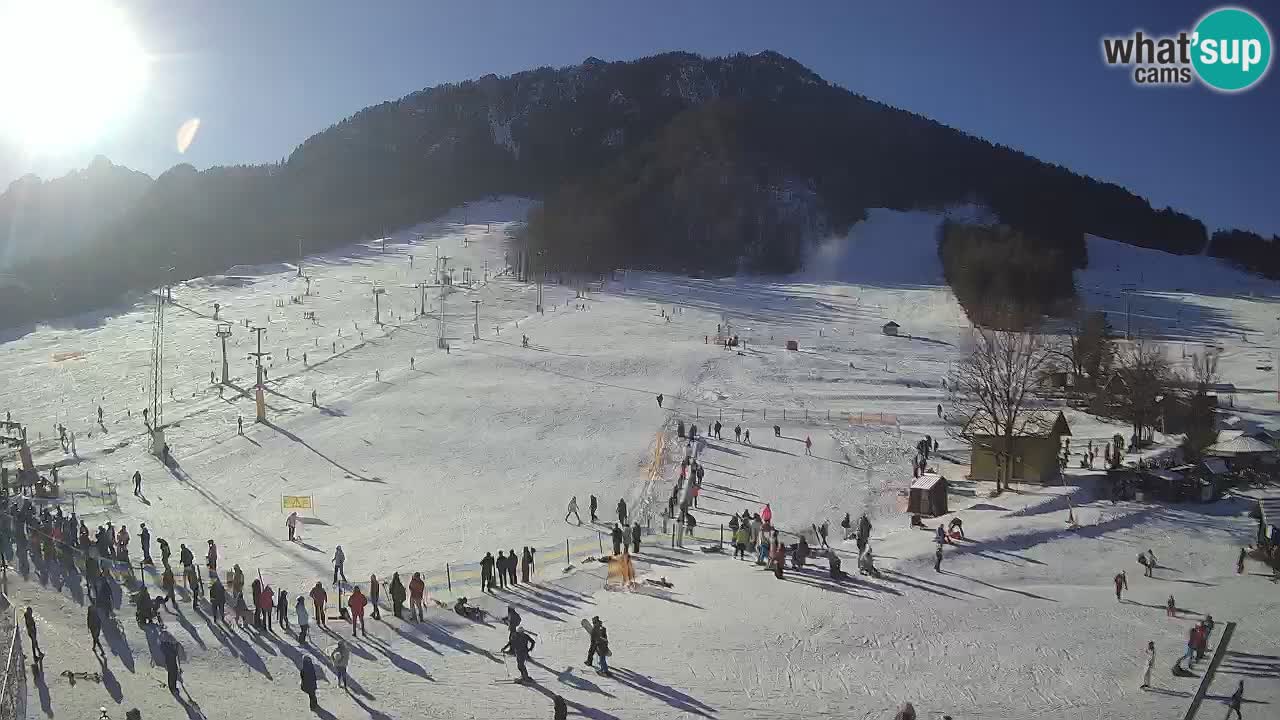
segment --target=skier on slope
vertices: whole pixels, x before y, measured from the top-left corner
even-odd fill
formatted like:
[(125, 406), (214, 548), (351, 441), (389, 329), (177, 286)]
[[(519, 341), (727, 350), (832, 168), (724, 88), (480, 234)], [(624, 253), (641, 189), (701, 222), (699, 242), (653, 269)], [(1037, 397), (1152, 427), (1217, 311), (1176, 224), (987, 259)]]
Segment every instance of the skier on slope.
[(296, 537), (296, 530), (299, 523), (299, 518), (297, 512), (293, 510), (286, 520), (286, 524), (289, 542), (293, 542)]
[(1113, 579), (1117, 601), (1121, 601), (1122, 591), (1128, 589), (1126, 573), (1123, 570), (1115, 575)]

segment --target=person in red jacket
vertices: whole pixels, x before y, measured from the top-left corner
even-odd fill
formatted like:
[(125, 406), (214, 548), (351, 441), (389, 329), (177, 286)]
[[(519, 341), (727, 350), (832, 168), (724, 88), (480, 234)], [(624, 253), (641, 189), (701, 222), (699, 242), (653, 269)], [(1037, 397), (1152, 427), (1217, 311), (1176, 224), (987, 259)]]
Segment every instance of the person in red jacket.
[(318, 626), (327, 627), (327, 623), (325, 613), (325, 604), (327, 600), (327, 594), (318, 580), (310, 592), (310, 596), (313, 602), (315, 621)]
[(357, 584), (354, 589), (348, 601), (348, 607), (351, 612), (351, 619), (353, 627), (353, 637), (356, 636), (356, 629), (358, 624), (361, 632), (367, 637), (367, 631), (365, 628), (364, 611), (367, 604), (367, 599)]
[(261, 591), (259, 598), (258, 605), (262, 612), (267, 631), (274, 632), (273, 627), (273, 611), (275, 594), (270, 585), (264, 585)]
[(411, 620), (420, 621), (424, 621), (423, 605), (425, 590), (425, 583), (419, 572), (415, 572), (408, 586), (410, 597)]

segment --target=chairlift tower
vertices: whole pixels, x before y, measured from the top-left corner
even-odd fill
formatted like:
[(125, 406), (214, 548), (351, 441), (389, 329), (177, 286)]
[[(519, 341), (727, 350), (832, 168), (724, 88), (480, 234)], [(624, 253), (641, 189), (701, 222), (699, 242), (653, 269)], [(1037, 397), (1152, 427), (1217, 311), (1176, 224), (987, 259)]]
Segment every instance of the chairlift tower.
[(164, 340), (164, 310), (169, 289), (165, 285), (156, 295), (156, 302), (153, 314), (153, 324), (150, 377), (148, 383), (150, 387), (149, 410), (151, 424), (149, 428), (152, 440), (151, 453), (158, 457), (162, 455), (165, 444), (163, 426), (163, 384), (164, 374), (163, 370)]
[[(444, 282), (445, 277), (440, 277), (440, 298), (439, 317), (438, 336), (437, 345), (439, 349), (443, 349), (447, 346), (445, 316), (445, 305), (447, 296), (447, 292), (449, 283)], [(440, 256), (441, 266), (447, 269), (447, 264), (448, 256)]]
[(255, 334), (257, 342), (257, 351), (248, 354), (255, 359), (255, 384), (256, 422), (263, 423), (267, 421), (265, 410), (265, 403), (263, 379), (263, 368), (262, 361), (264, 357), (268, 357), (271, 353), (262, 351), (262, 336), (268, 329), (264, 327), (254, 327), (249, 330)]
[(376, 287), (372, 290), (375, 301), (375, 324), (382, 325), (382, 321), (380, 319), (380, 297), (386, 292), (385, 288)]
[(221, 323), (220, 321), (215, 336), (220, 339), (221, 343), (222, 360), (221, 365), (221, 383), (225, 385), (229, 383), (229, 365), (227, 355), (227, 339), (232, 335), (231, 323)]

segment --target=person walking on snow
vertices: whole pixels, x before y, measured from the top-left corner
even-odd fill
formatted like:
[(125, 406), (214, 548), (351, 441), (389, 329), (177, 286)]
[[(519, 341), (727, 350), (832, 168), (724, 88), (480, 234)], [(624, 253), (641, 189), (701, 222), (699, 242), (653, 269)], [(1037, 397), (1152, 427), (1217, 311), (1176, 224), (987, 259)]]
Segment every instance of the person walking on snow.
[(1149, 641), (1145, 653), (1146, 656), (1140, 689), (1147, 689), (1150, 687), (1151, 675), (1155, 662), (1155, 649), (1153, 641)]
[(1167, 617), (1176, 617), (1176, 605), (1175, 600), (1173, 595), (1170, 595), (1167, 601), (1166, 606), (1166, 613)]
[(348, 689), (347, 678), (347, 670), (350, 657), (350, 650), (346, 640), (339, 639), (338, 644), (330, 654), (330, 659), (336, 674), (338, 681), (338, 686), (343, 689)]
[(1121, 601), (1122, 590), (1128, 590), (1126, 573), (1122, 571), (1115, 575), (1113, 579), (1117, 601)]
[(941, 573), (941, 566), (943, 555), (943, 548), (941, 544), (936, 546), (935, 557), (935, 564), (934, 562), (935, 572)]
[(591, 666), (599, 648), (598, 641), (603, 626), (602, 622), (598, 616), (593, 616), (591, 626), (589, 632), (589, 647), (586, 659), (584, 665)]
[(30, 640), (32, 650), (32, 654), (38, 665), (42, 663), (43, 654), (40, 649), (37, 637), (37, 629), (33, 614), (32, 606), (28, 605), (25, 610), (23, 615), (25, 628)]
[(741, 444), (742, 433), (742, 429), (740, 425), (736, 425), (734, 429), (735, 436), (735, 440)]
[(812, 456), (812, 442), (810, 437), (807, 435), (804, 442), (805, 446), (805, 451), (807, 456)]
[(536, 643), (527, 633), (520, 629), (513, 631), (511, 642), (511, 649), (516, 658), (516, 662), (520, 675), (518, 682), (525, 682), (531, 679), (526, 668), (526, 663)]
[(425, 583), (422, 578), (420, 572), (415, 572), (412, 577), (408, 586), (410, 602), (411, 620), (420, 622), (424, 620), (423, 606), (425, 590)]
[[(494, 571), (496, 572), (499, 589), (506, 589), (508, 577), (507, 570), (507, 562), (504, 551), (500, 550), (497, 558), (494, 563)], [(492, 578), (489, 585), (492, 589)]]
[(141, 488), (142, 482), (141, 472), (136, 469), (132, 477), (134, 487), (133, 494), (140, 497), (142, 494)]
[(663, 406), (663, 402), (664, 398), (662, 394), (658, 394), (656, 397), (657, 406), (661, 409)]
[(743, 443), (747, 445), (751, 445), (751, 438), (749, 429), (745, 429), (743, 432)]
[(1236, 568), (1236, 574), (1243, 574), (1244, 570), (1246, 556), (1247, 552), (1245, 548), (1241, 548), (1237, 559)]
[(640, 552), (641, 534), (641, 528), (637, 519), (633, 524), (631, 530), (632, 554), (637, 554)]
[(627, 515), (627, 506), (624, 498), (618, 501), (617, 508), (618, 522), (621, 524), (625, 524)]
[(276, 601), (277, 623), (283, 629), (288, 629), (289, 624), (288, 615), (288, 595), (285, 589), (281, 589), (278, 593)]
[(714, 424), (714, 435), (717, 439), (721, 439), (722, 426), (721, 422), (717, 420)]
[(532, 553), (529, 547), (525, 546), (522, 550), (520, 562), (521, 580), (525, 583), (529, 583), (532, 571), (533, 559)]
[(260, 627), (274, 634), (273, 623), (274, 591), (269, 585), (264, 585), (260, 587), (257, 606), (261, 614)]
[(578, 504), (576, 496), (572, 496), (570, 501), (569, 501), (565, 518), (565, 522), (567, 522), (570, 515), (574, 516), (578, 525), (582, 525), (582, 522), (578, 512)]
[(379, 620), (381, 616), (379, 606), (380, 591), (381, 586), (375, 574), (371, 574), (369, 581), (369, 593), (368, 595), (371, 608), (371, 617), (375, 620)]
[(208, 549), (206, 556), (206, 562), (210, 576), (216, 576), (217, 572), (217, 561), (218, 555), (216, 545), (212, 539), (207, 541)]
[(209, 591), (209, 596), (211, 608), (211, 613), (219, 622), (225, 622), (226, 589), (219, 579), (215, 576), (212, 580)]
[(1241, 710), (1241, 706), (1243, 702), (1243, 680), (1239, 680), (1237, 688), (1231, 696), (1228, 702), (1228, 711), (1226, 715), (1226, 720), (1229, 720), (1232, 712), (1236, 714), (1237, 720), (1242, 720)]
[(492, 592), (494, 581), (494, 567), (495, 561), (491, 552), (487, 552), (480, 562), (481, 570), (482, 592)]
[(155, 565), (150, 553), (151, 539), (151, 533), (147, 528), (145, 523), (141, 523), (140, 528), (140, 541), (143, 552), (143, 564)]
[(305, 645), (307, 635), (309, 628), (309, 618), (303, 597), (299, 596), (296, 600), (295, 605), (295, 613), (299, 627), (299, 635), (298, 640), (300, 644)]
[(290, 514), (286, 520), (286, 524), (288, 536), (288, 540), (291, 542), (295, 541), (296, 537), (296, 531), (299, 520), (298, 513), (295, 511)]
[(355, 638), (357, 626), (366, 638), (367, 636), (367, 629), (365, 628), (364, 611), (367, 604), (367, 598), (362, 592), (357, 584), (348, 600), (348, 607), (351, 611), (352, 635)]
[(300, 672), (300, 688), (307, 695), (309, 702), (309, 709), (314, 712), (320, 709), (316, 695), (317, 693), (317, 672), (310, 656), (304, 657), (302, 666)]
[(390, 592), (392, 600), (393, 612), (394, 616), (398, 619), (402, 619), (403, 608), (406, 597), (406, 591), (398, 573), (394, 571), (390, 586)]
[(321, 627), (327, 627), (327, 623), (325, 615), (325, 604), (327, 600), (327, 594), (320, 581), (317, 581), (310, 592), (310, 597), (313, 603), (315, 617), (317, 625)]
[(611, 535), (613, 551), (613, 555), (617, 556), (621, 554), (621, 548), (623, 540), (623, 533), (620, 524), (615, 524), (614, 528), (611, 531)]
[(161, 586), (165, 594), (165, 603), (171, 602), (175, 611), (178, 611), (178, 604), (176, 600), (175, 591), (176, 582), (172, 569), (166, 566), (162, 574), (161, 582)]
[(105, 659), (106, 652), (101, 643), (100, 636), (102, 628), (101, 621), (96, 609), (91, 604), (87, 610), (87, 626), (92, 639), (92, 649), (95, 655), (100, 651)]
[(771, 524), (772, 517), (773, 515), (770, 504), (767, 503), (764, 507), (760, 515), (761, 518), (764, 524)]
[(337, 585), (339, 576), (341, 576), (343, 582), (347, 582), (343, 568), (345, 560), (345, 553), (339, 544), (336, 548), (332, 561), (334, 567), (333, 584)]
[(590, 519), (592, 523), (596, 523), (598, 519), (597, 515), (598, 503), (597, 497), (593, 494), (589, 498), (589, 509)]

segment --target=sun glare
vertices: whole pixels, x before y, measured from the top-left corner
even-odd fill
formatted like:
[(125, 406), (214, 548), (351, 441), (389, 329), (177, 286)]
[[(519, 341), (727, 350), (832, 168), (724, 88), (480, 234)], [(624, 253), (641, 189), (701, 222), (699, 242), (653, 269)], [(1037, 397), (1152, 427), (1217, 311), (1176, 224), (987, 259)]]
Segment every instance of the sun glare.
[(124, 13), (104, 0), (0, 0), (0, 132), (34, 152), (71, 149), (96, 139), (111, 123), (136, 107), (146, 81), (148, 61)]

